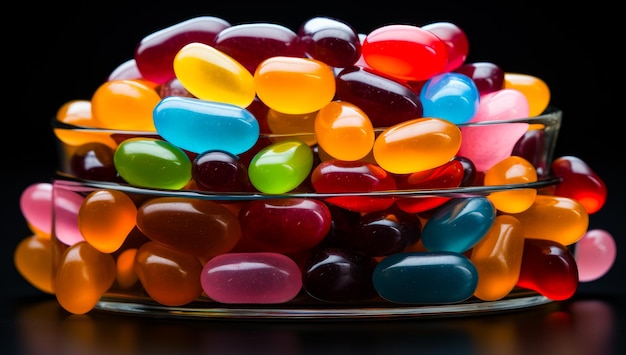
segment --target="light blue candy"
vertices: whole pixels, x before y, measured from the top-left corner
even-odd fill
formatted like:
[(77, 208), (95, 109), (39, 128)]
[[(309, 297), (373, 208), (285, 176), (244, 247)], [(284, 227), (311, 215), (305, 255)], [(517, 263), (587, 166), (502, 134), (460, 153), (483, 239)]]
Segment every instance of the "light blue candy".
[(393, 254), (382, 259), (375, 268), (372, 277), (374, 288), (381, 297), (389, 301), (397, 303), (424, 304), (445, 304), (461, 302), (471, 297), (476, 290), (478, 279), (478, 273), (474, 264), (462, 254), (450, 252), (412, 252)]
[(171, 96), (161, 100), (153, 110), (153, 119), (158, 134), (164, 139), (185, 150), (199, 154), (211, 150), (221, 150), (236, 155), (246, 152), (256, 144), (260, 131), (258, 122), (254, 115), (245, 109), (234, 105), (224, 103), (207, 101), (193, 98)]
[(432, 215), (424, 225), (421, 236), (423, 245), (428, 251), (446, 251), (462, 253), (468, 250), (484, 237), (494, 223), (496, 216), (496, 210), (490, 200), (485, 197), (471, 197), (467, 198), (459, 198), (450, 200), (443, 205)]
[(423, 108), (423, 117), (431, 117), (445, 119), (456, 124), (467, 123), (476, 115), (479, 107), (480, 94), (476, 85), (471, 78), (463, 74), (450, 72), (437, 75), (428, 80), (423, 86), (420, 92), (420, 98)]

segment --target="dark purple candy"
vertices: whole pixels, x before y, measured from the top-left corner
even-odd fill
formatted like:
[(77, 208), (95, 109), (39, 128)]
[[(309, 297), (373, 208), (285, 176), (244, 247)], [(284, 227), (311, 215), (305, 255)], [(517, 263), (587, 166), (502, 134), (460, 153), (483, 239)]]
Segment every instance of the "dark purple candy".
[(336, 19), (325, 17), (314, 17), (303, 23), (299, 30), (298, 35), (301, 43), (309, 56), (334, 67), (343, 68), (351, 66), (355, 64), (359, 58), (361, 53), (361, 44), (358, 34), (354, 28), (347, 24)]
[(538, 129), (528, 130), (516, 143), (512, 151), (512, 155), (520, 156), (527, 160), (536, 168), (538, 176), (543, 176), (548, 173), (547, 168), (548, 164), (547, 155), (542, 152), (547, 152), (545, 144), (545, 137), (544, 130)]
[(475, 63), (465, 63), (453, 71), (455, 72), (464, 74), (472, 79), (476, 85), (481, 96), (504, 88), (504, 72), (500, 67), (493, 63), (489, 62), (477, 62)]
[(358, 252), (333, 248), (326, 248), (313, 253), (305, 265), (303, 273), (303, 288), (311, 297), (328, 302), (345, 302), (369, 300), (377, 296), (372, 280), (373, 271), (377, 263), (375, 259)]
[(109, 181), (114, 181), (118, 180), (117, 173), (113, 160), (114, 152), (112, 148), (104, 144), (96, 142), (91, 142), (77, 147), (70, 160), (70, 172), (74, 175), (79, 178), (90, 180)]
[(390, 209), (385, 211), (378, 211), (366, 214), (362, 216), (355, 233), (354, 238), (354, 242), (356, 250), (371, 256), (385, 256), (402, 251), (407, 247), (419, 241), (421, 234), (421, 222), (417, 215), (397, 209)]
[(200, 190), (216, 192), (234, 192), (247, 191), (250, 185), (247, 172), (245, 165), (240, 162), (238, 156), (222, 151), (208, 151), (197, 156), (192, 163), (192, 177), (197, 186)]

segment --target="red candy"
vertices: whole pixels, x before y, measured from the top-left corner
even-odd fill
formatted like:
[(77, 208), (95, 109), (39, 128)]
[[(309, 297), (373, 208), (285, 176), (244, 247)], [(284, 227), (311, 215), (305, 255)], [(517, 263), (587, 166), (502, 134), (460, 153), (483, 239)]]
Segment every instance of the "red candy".
[(561, 182), (555, 186), (554, 194), (559, 196), (571, 198), (576, 200), (583, 205), (588, 214), (593, 214), (602, 208), (605, 203), (607, 196), (607, 188), (603, 180), (583, 161), (579, 158), (572, 156), (563, 156), (554, 160), (551, 165), (553, 174), (561, 178)]

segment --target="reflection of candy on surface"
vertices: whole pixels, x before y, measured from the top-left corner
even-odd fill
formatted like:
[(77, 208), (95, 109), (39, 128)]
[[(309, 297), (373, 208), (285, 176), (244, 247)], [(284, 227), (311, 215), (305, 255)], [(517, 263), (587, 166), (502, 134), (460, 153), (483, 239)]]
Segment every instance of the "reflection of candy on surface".
[(599, 229), (590, 230), (577, 242), (574, 254), (578, 266), (579, 276), (579, 281), (584, 282), (594, 281), (605, 275), (611, 268), (616, 258), (616, 245), (613, 236), (605, 230)]

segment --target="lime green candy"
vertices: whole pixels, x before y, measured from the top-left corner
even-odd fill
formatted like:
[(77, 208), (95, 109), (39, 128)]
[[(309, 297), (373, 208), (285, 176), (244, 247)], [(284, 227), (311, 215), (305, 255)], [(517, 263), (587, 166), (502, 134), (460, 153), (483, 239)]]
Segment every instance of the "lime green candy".
[(187, 185), (191, 179), (191, 160), (183, 150), (166, 141), (150, 138), (132, 138), (120, 143), (114, 154), (114, 164), (120, 176), (128, 183), (135, 186), (178, 190)]
[(277, 194), (288, 192), (299, 186), (308, 177), (313, 165), (313, 153), (310, 147), (302, 141), (296, 140), (287, 140), (274, 143), (260, 150), (253, 158), (250, 163), (248, 170), (249, 180), (256, 189), (264, 193)]

